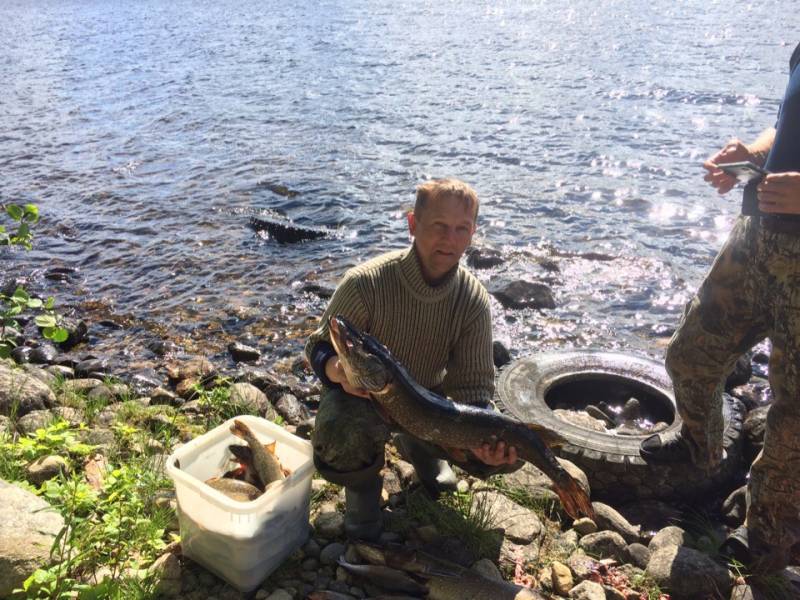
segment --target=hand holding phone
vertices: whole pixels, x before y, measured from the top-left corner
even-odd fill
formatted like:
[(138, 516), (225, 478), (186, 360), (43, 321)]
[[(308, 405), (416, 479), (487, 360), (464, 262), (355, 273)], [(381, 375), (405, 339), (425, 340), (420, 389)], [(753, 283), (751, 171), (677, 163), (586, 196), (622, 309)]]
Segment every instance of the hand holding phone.
[(734, 177), (740, 182), (747, 183), (751, 181), (762, 177), (767, 174), (766, 170), (752, 162), (748, 161), (740, 161), (742, 162), (719, 163), (715, 165), (724, 172)]

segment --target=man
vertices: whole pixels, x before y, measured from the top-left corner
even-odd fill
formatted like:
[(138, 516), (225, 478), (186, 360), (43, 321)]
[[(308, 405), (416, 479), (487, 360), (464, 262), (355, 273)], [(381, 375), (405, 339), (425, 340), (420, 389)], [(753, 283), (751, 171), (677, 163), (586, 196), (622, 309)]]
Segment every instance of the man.
[[(488, 406), (494, 390), (490, 304), (487, 290), (459, 263), (475, 232), (478, 209), (478, 195), (466, 184), (453, 178), (427, 182), (418, 187), (414, 211), (407, 215), (408, 229), (414, 241), (409, 249), (386, 253), (348, 271), (335, 292), (317, 330), (310, 337), (306, 345), (307, 357), (326, 389), (318, 411), (313, 438), (315, 466), (323, 477), (346, 488), (345, 530), (351, 538), (374, 539), (380, 535), (383, 520), (379, 505), (382, 482), (379, 473), (384, 463), (384, 446), (391, 431), (365, 391), (350, 386), (329, 339), (328, 318), (339, 313), (348, 318), (355, 326), (376, 336), (423, 386), (445, 394), (457, 402)], [(445, 451), (402, 433), (395, 439), (399, 450), (413, 464), (424, 486), (433, 495), (455, 488), (456, 479), (445, 459)], [(477, 459), (464, 467), (476, 473), (516, 462), (516, 451), (500, 441), (488, 443), (472, 451)]]
[(745, 525), (732, 533), (722, 548), (729, 555), (764, 571), (779, 570), (786, 566), (791, 546), (800, 541), (800, 67), (800, 44), (790, 59), (790, 79), (775, 127), (765, 131), (749, 146), (735, 139), (705, 163), (705, 179), (723, 195), (735, 185), (735, 180), (716, 166), (726, 162), (751, 161), (763, 166), (769, 174), (745, 186), (743, 212), (694, 299), (690, 303), (666, 353), (666, 366), (673, 380), (678, 409), (684, 422), (680, 435), (667, 439), (653, 435), (642, 443), (641, 453), (645, 459), (656, 463), (688, 459), (712, 472), (723, 459), (721, 397), (724, 380), (740, 355), (768, 336), (772, 343), (768, 378), (775, 399), (768, 414), (763, 450), (752, 466), (748, 488), (749, 503)]

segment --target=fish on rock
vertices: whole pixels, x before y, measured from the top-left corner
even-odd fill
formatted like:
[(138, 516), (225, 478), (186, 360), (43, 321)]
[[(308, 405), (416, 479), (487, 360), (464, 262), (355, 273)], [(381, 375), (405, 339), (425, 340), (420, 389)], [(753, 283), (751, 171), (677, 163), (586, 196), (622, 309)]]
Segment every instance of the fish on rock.
[(593, 519), (594, 513), (589, 496), (576, 480), (563, 468), (545, 441), (558, 444), (558, 436), (534, 424), (526, 424), (494, 410), (456, 403), (421, 386), (376, 338), (357, 329), (340, 314), (330, 317), (329, 325), (331, 341), (351, 385), (366, 389), (384, 414), (405, 431), (418, 438), (445, 448), (464, 451), (478, 447), (487, 440), (496, 439), (516, 448), (519, 457), (537, 467), (550, 478), (566, 512), (573, 518), (585, 516)]

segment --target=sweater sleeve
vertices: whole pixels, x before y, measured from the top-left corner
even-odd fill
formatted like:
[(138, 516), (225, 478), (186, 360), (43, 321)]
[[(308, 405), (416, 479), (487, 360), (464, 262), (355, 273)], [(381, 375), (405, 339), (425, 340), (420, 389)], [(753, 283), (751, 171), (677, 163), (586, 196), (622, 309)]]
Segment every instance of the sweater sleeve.
[(356, 327), (363, 330), (368, 329), (369, 323), (369, 318), (367, 309), (358, 285), (358, 277), (351, 272), (348, 272), (336, 289), (321, 319), (319, 326), (309, 337), (305, 346), (305, 352), (309, 362), (322, 383), (328, 387), (334, 387), (325, 374), (324, 369), (328, 359), (336, 354), (330, 341), (329, 322), (330, 317), (334, 315), (342, 315), (350, 321)]
[(495, 376), (492, 347), (492, 324), (488, 293), (481, 287), (477, 306), (471, 319), (465, 323), (460, 335), (451, 352), (443, 387), (444, 392), (456, 402), (486, 407), (490, 404), (494, 391), (494, 380)]

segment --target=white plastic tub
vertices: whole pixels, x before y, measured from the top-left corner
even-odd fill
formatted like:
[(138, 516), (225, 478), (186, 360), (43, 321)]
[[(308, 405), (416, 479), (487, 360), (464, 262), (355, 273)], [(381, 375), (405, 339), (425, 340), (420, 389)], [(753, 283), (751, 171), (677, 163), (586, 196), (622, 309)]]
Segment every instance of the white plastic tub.
[(292, 472), (286, 479), (271, 486), (261, 497), (249, 502), (236, 501), (205, 484), (208, 478), (221, 475), (229, 464), (228, 444), (242, 442), (229, 431), (232, 419), (181, 447), (168, 458), (167, 471), (175, 485), (183, 553), (243, 592), (252, 591), (295, 550), (307, 540), (309, 525), (309, 505), (313, 465), (311, 444), (267, 420), (251, 416), (235, 417), (245, 423), (264, 444), (276, 440), (276, 455), (283, 466)]

